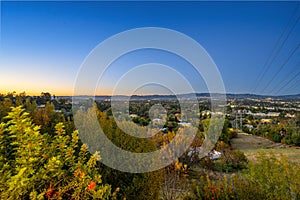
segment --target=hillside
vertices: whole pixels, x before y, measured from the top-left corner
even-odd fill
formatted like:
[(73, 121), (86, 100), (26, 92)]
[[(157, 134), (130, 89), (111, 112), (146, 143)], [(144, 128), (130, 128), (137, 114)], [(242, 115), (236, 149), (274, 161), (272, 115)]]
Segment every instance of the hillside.
[(280, 143), (276, 143), (272, 141), (265, 138), (248, 134), (244, 133), (239, 133), (237, 138), (233, 138), (231, 141), (231, 145), (233, 149), (238, 149), (244, 152), (248, 159), (253, 160), (255, 160), (255, 158), (260, 151), (263, 150), (269, 153), (272, 151), (277, 156), (283, 155), (287, 157), (291, 162), (294, 162), (300, 164), (300, 147), (291, 146)]

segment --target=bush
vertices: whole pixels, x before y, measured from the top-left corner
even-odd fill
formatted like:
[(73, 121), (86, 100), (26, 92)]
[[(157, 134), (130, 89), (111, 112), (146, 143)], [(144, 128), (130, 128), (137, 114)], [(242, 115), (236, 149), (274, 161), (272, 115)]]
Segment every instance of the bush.
[[(158, 199), (160, 193), (163, 175), (162, 170), (146, 173), (128, 173), (116, 170), (99, 163), (100, 170), (103, 180), (110, 184), (113, 190), (120, 188), (116, 196), (120, 199)], [(104, 144), (98, 145), (100, 144), (96, 134), (93, 134), (93, 130), (90, 130), (90, 123), (95, 121), (100, 123), (102, 129), (109, 140), (117, 146), (123, 149), (123, 150), (140, 153), (149, 152), (156, 150), (154, 142), (146, 138), (136, 138), (129, 135), (122, 131), (111, 116), (109, 116), (104, 112), (99, 111), (95, 105), (94, 108), (89, 108), (86, 113), (80, 110), (76, 113), (76, 117), (81, 119), (78, 127), (85, 127), (87, 135), (84, 135), (85, 139), (88, 139), (91, 143), (95, 141), (97, 142), (96, 147), (102, 148)], [(136, 125), (132, 122), (127, 122), (125, 121), (120, 124), (129, 129), (132, 133), (139, 131), (139, 128), (145, 128)], [(117, 163), (117, 156), (112, 155), (110, 151), (102, 151), (102, 155)], [(97, 120), (93, 120), (93, 114), (96, 109)], [(130, 159), (125, 162), (131, 163)]]
[(262, 199), (300, 199), (300, 169), (298, 165), (288, 162), (285, 157), (276, 158), (274, 154), (266, 155), (263, 151), (258, 155), (256, 163), (250, 163), (247, 169), (238, 175), (234, 174), (230, 176), (228, 181), (226, 176), (221, 180), (214, 182), (207, 177), (205, 180), (202, 176), (199, 183), (194, 182), (191, 192), (191, 195), (187, 196), (186, 199), (247, 199), (251, 200)]
[(108, 199), (111, 195), (111, 185), (103, 184), (101, 177), (96, 167), (96, 163), (99, 158), (98, 153), (92, 156), (89, 154), (85, 145), (79, 146), (79, 140), (77, 131), (73, 132), (71, 136), (66, 134), (62, 123), (58, 123), (55, 127), (55, 134), (41, 134), (39, 130), (39, 126), (34, 125), (23, 108), (19, 107), (13, 108), (6, 118), (9, 121), (0, 124), (0, 199), (96, 199)]

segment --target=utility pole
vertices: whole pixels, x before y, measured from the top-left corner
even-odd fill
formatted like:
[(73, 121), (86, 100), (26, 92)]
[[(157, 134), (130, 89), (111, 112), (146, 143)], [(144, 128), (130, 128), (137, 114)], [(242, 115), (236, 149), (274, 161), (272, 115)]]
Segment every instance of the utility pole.
[(238, 122), (237, 111), (235, 111), (236, 117), (235, 122), (235, 126), (236, 132), (238, 135)]
[(240, 130), (242, 133), (242, 112), (240, 112)]

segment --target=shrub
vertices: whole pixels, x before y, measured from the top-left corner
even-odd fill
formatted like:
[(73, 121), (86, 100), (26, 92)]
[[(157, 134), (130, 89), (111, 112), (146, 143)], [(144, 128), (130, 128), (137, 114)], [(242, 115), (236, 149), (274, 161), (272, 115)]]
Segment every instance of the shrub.
[(62, 123), (58, 123), (55, 127), (55, 134), (41, 134), (39, 131), (40, 127), (33, 124), (27, 113), (21, 106), (13, 108), (6, 118), (9, 121), (0, 124), (0, 199), (96, 199), (108, 199), (111, 195), (111, 186), (102, 183), (101, 175), (97, 172), (96, 163), (99, 158), (98, 153), (92, 156), (88, 153), (86, 145), (79, 146), (79, 140), (77, 131), (73, 132), (71, 136), (66, 134)]
[(228, 181), (226, 176), (224, 176), (223, 180), (213, 181), (208, 178), (201, 178), (199, 183), (194, 182), (191, 192), (191, 195), (187, 196), (186, 199), (247, 199), (251, 200), (262, 199), (300, 199), (300, 169), (298, 165), (288, 162), (285, 157), (277, 157), (273, 154), (267, 155), (263, 152), (258, 155), (256, 163), (249, 163), (248, 168), (240, 173), (231, 175)]
[(248, 160), (244, 154), (244, 153), (238, 150), (224, 150), (221, 159), (216, 161), (216, 168), (218, 171), (227, 172), (233, 172), (238, 170), (245, 169), (247, 166)]
[[(156, 150), (156, 146), (152, 140), (145, 138), (136, 138), (129, 135), (122, 131), (111, 116), (109, 116), (104, 112), (99, 111), (95, 105), (94, 108), (89, 108), (86, 113), (80, 110), (76, 113), (76, 117), (81, 119), (78, 127), (84, 127), (86, 130), (84, 136), (86, 140), (91, 141), (88, 143), (96, 142), (94, 146), (101, 149), (105, 144), (100, 143), (99, 139), (97, 139), (97, 134), (94, 134), (93, 130), (88, 128), (93, 127), (89, 124), (99, 122), (103, 131), (109, 140), (117, 146), (123, 149), (123, 150), (140, 153), (149, 152)], [(120, 199), (158, 199), (160, 193), (163, 175), (162, 170), (146, 173), (128, 173), (116, 170), (99, 163), (100, 170), (103, 180), (110, 184), (113, 190), (120, 188), (116, 196)], [(139, 131), (141, 127), (136, 125), (132, 122), (127, 122), (125, 121), (120, 124), (122, 125), (133, 133)], [(102, 156), (104, 156), (115, 162), (119, 161), (118, 158), (109, 151), (102, 151)], [(96, 109), (97, 119), (96, 120), (92, 117)], [(124, 161), (130, 163), (131, 159)], [(127, 163), (121, 163), (125, 165)]]

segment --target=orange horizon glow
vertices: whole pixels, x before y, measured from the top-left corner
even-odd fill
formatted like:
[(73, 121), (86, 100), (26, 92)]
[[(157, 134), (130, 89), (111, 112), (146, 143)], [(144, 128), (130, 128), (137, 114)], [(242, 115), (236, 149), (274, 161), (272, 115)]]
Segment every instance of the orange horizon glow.
[[(25, 92), (26, 95), (31, 96), (40, 96), (42, 92), (48, 92), (52, 95), (51, 96), (55, 95), (56, 96), (73, 96), (73, 90), (62, 90), (60, 91), (47, 89), (41, 90), (31, 90), (13, 89), (8, 89), (10, 90), (0, 88), (0, 94), (5, 95), (9, 93), (14, 93), (17, 95), (21, 93)], [(107, 91), (103, 91), (99, 92), (98, 90), (95, 94), (88, 94), (82, 93), (84, 94), (79, 94), (80, 97), (80, 95), (85, 96), (112, 96), (112, 91), (106, 90)], [(128, 96), (135, 95), (155, 95), (153, 94), (159, 95), (163, 95), (165, 94), (148, 93), (130, 94), (125, 93), (123, 94), (116, 94), (119, 95), (130, 95)]]
[[(62, 91), (46, 89), (42, 90), (31, 90), (13, 89), (15, 88), (9, 89), (1, 89), (0, 87), (0, 94), (7, 95), (5, 94), (12, 93), (19, 94), (25, 92), (26, 95), (31, 96), (40, 96), (42, 92), (49, 92), (53, 97), (53, 95), (58, 96), (73, 96), (73, 90), (60, 90)], [(112, 94), (112, 92), (110, 91), (104, 91), (102, 92), (96, 92), (95, 96), (111, 96)], [(84, 95), (91, 95), (89, 94), (81, 94)]]

